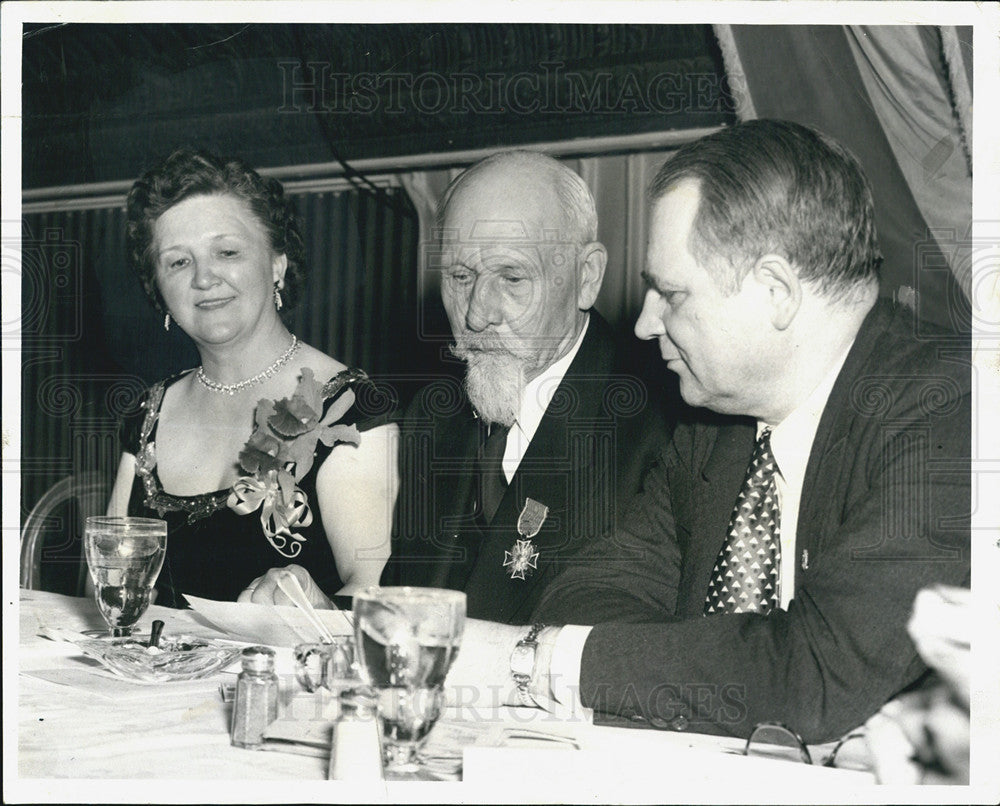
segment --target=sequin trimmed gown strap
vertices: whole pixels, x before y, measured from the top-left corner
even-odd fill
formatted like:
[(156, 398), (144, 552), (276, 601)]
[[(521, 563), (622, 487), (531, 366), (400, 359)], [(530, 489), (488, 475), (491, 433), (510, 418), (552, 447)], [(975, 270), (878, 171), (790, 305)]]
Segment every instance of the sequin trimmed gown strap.
[[(231, 488), (190, 496), (175, 496), (164, 490), (157, 473), (155, 440), (160, 409), (165, 391), (188, 373), (182, 373), (155, 384), (149, 389), (135, 412), (122, 420), (122, 450), (136, 456), (136, 473), (130, 496), (129, 515), (163, 518), (168, 524), (168, 542), (165, 560), (157, 582), (157, 603), (171, 607), (186, 607), (182, 594), (233, 602), (252, 580), (273, 568), (295, 563), (307, 569), (323, 591), (329, 595), (335, 594), (343, 585), (324, 527), (316, 490), (317, 472), (332, 449), (317, 441), (313, 466), (297, 484), (307, 497), (312, 514), (312, 524), (295, 530), (301, 539), (296, 557), (284, 555), (265, 536), (259, 510), (240, 515), (227, 505)], [(382, 424), (378, 419), (360, 420), (355, 406), (339, 422), (356, 425), (361, 432)], [(326, 409), (337, 399), (336, 395), (324, 401)], [(346, 370), (337, 377), (347, 374), (358, 375), (356, 371)]]

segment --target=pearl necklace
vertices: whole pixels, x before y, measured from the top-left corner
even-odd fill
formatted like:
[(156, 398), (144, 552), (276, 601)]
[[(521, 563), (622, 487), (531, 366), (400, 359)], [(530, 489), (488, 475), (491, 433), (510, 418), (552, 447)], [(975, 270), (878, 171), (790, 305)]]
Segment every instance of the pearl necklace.
[(223, 384), (209, 379), (200, 365), (196, 377), (201, 384), (213, 392), (227, 394), (231, 396), (243, 390), (254, 386), (275, 375), (280, 368), (292, 358), (299, 346), (297, 338), (293, 333), (291, 346), (273, 363), (258, 374), (234, 384)]

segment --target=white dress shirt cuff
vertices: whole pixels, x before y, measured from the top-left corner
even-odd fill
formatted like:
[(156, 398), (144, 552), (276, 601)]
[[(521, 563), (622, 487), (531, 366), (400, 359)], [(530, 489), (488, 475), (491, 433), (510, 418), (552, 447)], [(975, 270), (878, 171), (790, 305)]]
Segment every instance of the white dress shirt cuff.
[(584, 709), (580, 697), (580, 678), (583, 649), (592, 627), (575, 625), (567, 625), (560, 629), (554, 644), (549, 671), (549, 685), (552, 698), (575, 713), (590, 713), (590, 709)]

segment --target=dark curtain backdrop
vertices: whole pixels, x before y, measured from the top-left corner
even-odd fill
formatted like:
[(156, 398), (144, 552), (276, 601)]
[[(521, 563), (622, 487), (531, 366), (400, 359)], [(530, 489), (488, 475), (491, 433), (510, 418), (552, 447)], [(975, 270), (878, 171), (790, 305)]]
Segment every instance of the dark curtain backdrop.
[[(192, 342), (175, 326), (168, 333), (124, 262), (124, 209), (113, 208), (28, 213), (23, 217), (24, 250), (22, 288), (22, 520), (52, 484), (73, 473), (94, 469), (113, 479), (120, 453), (116, 426), (118, 418), (150, 382), (200, 363)], [(415, 211), (404, 191), (394, 188), (373, 191), (310, 192), (293, 195), (304, 227), (310, 271), (300, 304), (288, 317), (290, 328), (302, 339), (341, 360), (377, 376), (413, 373), (426, 368), (436, 346), (415, 341), (420, 305), (417, 295), (418, 224)], [(43, 588), (75, 594), (80, 547), (78, 529), (64, 527), (67, 511), (55, 515), (43, 558)], [(68, 530), (69, 538), (54, 539)]]
[(715, 126), (734, 119), (725, 94), (722, 66), (710, 25), (547, 23), (361, 23), (215, 24), (37, 24), (28, 27), (23, 43), (23, 183), (28, 188), (129, 179), (139, 174), (151, 158), (186, 143), (237, 154), (258, 168), (432, 153)]

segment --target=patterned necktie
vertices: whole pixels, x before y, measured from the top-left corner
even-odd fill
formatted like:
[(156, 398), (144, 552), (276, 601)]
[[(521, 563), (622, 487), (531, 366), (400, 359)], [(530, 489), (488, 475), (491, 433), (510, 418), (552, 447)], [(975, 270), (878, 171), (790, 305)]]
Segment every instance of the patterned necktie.
[(480, 461), (481, 500), (484, 517), (487, 523), (491, 522), (508, 485), (502, 466), (509, 427), (495, 423), (490, 426), (489, 434), (483, 443)]
[(779, 577), (780, 563), (780, 510), (778, 505), (775, 476), (777, 468), (770, 446), (770, 428), (765, 428), (758, 438), (748, 470), (731, 518), (729, 533), (713, 568), (704, 606), (705, 615), (721, 613), (750, 613), (766, 614), (780, 605)]

